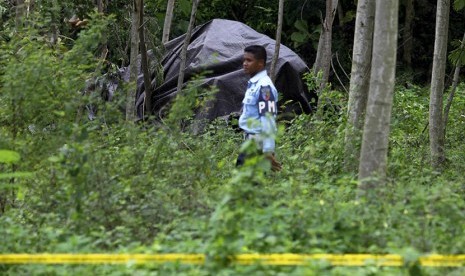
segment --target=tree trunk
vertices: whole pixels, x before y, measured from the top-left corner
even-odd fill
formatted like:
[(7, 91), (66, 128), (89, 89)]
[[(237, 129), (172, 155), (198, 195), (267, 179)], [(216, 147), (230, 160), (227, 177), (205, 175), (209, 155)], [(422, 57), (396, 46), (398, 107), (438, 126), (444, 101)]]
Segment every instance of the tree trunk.
[[(97, 0), (97, 11), (100, 13), (105, 14), (106, 7), (105, 2), (104, 0)], [(102, 49), (101, 58), (102, 60), (107, 56), (108, 52), (108, 48), (107, 43), (105, 43), (102, 45)]]
[(342, 1), (338, 1), (337, 7), (338, 21), (340, 27), (342, 27), (344, 24), (344, 10), (342, 5)]
[(443, 102), (445, 70), (447, 59), (448, 28), (449, 18), (450, 0), (438, 0), (437, 5), (435, 39), (433, 63), (429, 109), (429, 132), (430, 140), (431, 164), (434, 170), (440, 171), (445, 161), (444, 138)]
[[(461, 66), (462, 65), (459, 59), (456, 63), (455, 71), (454, 72), (453, 81), (451, 89), (449, 96), (447, 100), (446, 106), (444, 110), (444, 140), (446, 136), (446, 131), (447, 127), (449, 114), (453, 99), (459, 82), (459, 78)], [(461, 43), (460, 48), (459, 48), (462, 53), (465, 49), (465, 32), (464, 34)]]
[(404, 29), (403, 36), (403, 56), (402, 58), (405, 65), (409, 70), (411, 68), (411, 64), (413, 48), (413, 40), (412, 31), (413, 27), (412, 25), (414, 17), (414, 0), (406, 0), (405, 15)]
[(398, 24), (398, 0), (390, 1), (376, 1), (372, 62), (370, 80), (370, 84), (364, 128), (359, 169), (360, 190), (360, 194), (363, 195), (370, 190), (384, 183), (387, 165), (388, 140), (389, 136), (395, 77), (397, 44)]
[(359, 0), (358, 3), (355, 27), (353, 53), (351, 74), (347, 115), (348, 119), (345, 137), (345, 169), (349, 172), (356, 171), (359, 165), (360, 147), (360, 143), (368, 94), (370, 79), (370, 70), (372, 54), (373, 36), (375, 5), (375, 0)]
[(194, 27), (197, 9), (199, 4), (200, 0), (193, 0), (193, 2), (190, 20), (187, 32), (185, 37), (184, 42), (181, 53), (181, 61), (180, 65), (178, 81), (177, 88), (177, 92), (180, 93), (182, 89), (184, 81), (184, 72), (186, 64), (187, 49), (190, 41), (193, 27)]
[(139, 53), (139, 45), (138, 29), (139, 25), (138, 0), (133, 0), (133, 9), (131, 15), (132, 20), (131, 25), (131, 38), (130, 61), (130, 82), (131, 84), (127, 91), (126, 104), (126, 121), (135, 121), (135, 98), (137, 91), (137, 80), (138, 72), (137, 57)]
[(97, 11), (100, 13), (104, 13), (104, 3), (103, 1), (105, 0), (97, 0)]
[[(55, 45), (58, 41), (59, 31), (59, 27), (60, 23), (59, 16), (60, 15), (55, 12), (53, 12), (51, 13), (50, 32), (50, 44)], [(59, 0), (52, 0), (54, 1), (50, 1), (53, 8), (56, 11), (60, 9), (60, 4)]]
[(144, 11), (144, 0), (138, 0), (139, 4), (139, 14), (140, 12), (139, 21), (140, 25), (139, 26), (140, 48), (141, 56), (141, 66), (143, 74), (144, 83), (145, 97), (145, 109), (148, 115), (150, 115), (152, 111), (152, 96), (151, 79), (151, 75), (149, 71), (149, 67), (147, 55), (147, 48), (145, 44)]
[(173, 15), (175, 0), (168, 0), (166, 13), (164, 22), (162, 39), (162, 43), (165, 43), (169, 41), (170, 32)]
[(321, 70), (322, 76), (319, 85), (319, 89), (318, 93), (321, 92), (327, 83), (329, 78), (329, 73), (330, 69), (332, 52), (331, 48), (332, 44), (332, 26), (334, 18), (335, 13), (337, 8), (338, 0), (326, 0), (326, 13), (322, 28), (318, 45), (317, 55), (313, 70), (317, 75)]
[(15, 13), (15, 19), (16, 29), (19, 30), (24, 26), (25, 7), (25, 5), (24, 0), (16, 0)]
[(275, 81), (277, 76), (276, 75), (276, 67), (279, 56), (280, 47), (283, 21), (284, 0), (279, 0), (278, 21), (277, 29), (276, 34), (276, 39), (274, 55), (273, 55), (270, 73), (271, 78), (274, 83)]
[(446, 105), (444, 109), (444, 141), (445, 141), (447, 125), (448, 123), (448, 119), (451, 106), (455, 95), (456, 89), (458, 85), (460, 72), (461, 67), (460, 65), (456, 65), (454, 72), (453, 81), (450, 93), (448, 97)]
[(33, 10), (35, 2), (35, 0), (29, 0), (27, 3), (26, 13), (26, 17), (29, 18), (30, 15)]

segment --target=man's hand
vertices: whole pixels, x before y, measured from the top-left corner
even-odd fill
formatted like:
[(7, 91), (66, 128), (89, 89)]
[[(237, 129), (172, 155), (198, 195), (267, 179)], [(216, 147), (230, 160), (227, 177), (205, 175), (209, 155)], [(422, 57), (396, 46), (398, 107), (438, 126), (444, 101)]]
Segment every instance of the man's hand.
[(275, 159), (274, 153), (265, 153), (265, 158), (269, 160), (271, 163), (271, 167), (272, 171), (278, 172), (282, 170), (282, 164)]

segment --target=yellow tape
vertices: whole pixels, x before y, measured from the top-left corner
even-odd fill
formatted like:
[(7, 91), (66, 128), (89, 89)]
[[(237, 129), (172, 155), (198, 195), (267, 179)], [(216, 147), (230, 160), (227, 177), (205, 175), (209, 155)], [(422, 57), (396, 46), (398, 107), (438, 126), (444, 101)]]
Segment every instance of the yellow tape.
[[(205, 263), (206, 257), (202, 254), (0, 254), (0, 264), (132, 264), (164, 263), (175, 262), (183, 264), (189, 264), (200, 265)], [(404, 266), (404, 261), (402, 256), (394, 254), (375, 255), (367, 254), (286, 254), (239, 254), (231, 257), (232, 264), (247, 265), (258, 263), (265, 265), (274, 265), (278, 266), (287, 265), (307, 265), (313, 262), (324, 262), (334, 266), (365, 266), (369, 265), (382, 266)], [(419, 265), (429, 267), (457, 267), (465, 265), (465, 255), (436, 255), (431, 255), (419, 257)]]
[(0, 263), (7, 264), (123, 264), (132, 263), (137, 264), (154, 263), (177, 262), (188, 264), (202, 264), (205, 262), (205, 258), (203, 254), (0, 254)]
[(465, 266), (465, 255), (441, 255), (433, 254), (428, 256), (422, 257), (419, 258), (420, 263), (422, 266), (439, 267), (454, 267)]
[(305, 265), (315, 261), (323, 261), (335, 266), (363, 266), (373, 264), (383, 266), (403, 266), (403, 258), (399, 255), (380, 255), (358, 254), (241, 254), (236, 256), (235, 262), (239, 264), (245, 264), (260, 263), (270, 265)]

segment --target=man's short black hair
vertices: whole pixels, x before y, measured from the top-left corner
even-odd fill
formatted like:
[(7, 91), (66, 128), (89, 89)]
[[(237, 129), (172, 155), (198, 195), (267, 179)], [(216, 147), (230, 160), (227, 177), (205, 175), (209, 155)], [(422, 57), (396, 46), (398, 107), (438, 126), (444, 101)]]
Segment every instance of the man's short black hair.
[(244, 50), (244, 52), (252, 53), (256, 60), (263, 60), (266, 65), (267, 57), (266, 49), (263, 46), (259, 45), (250, 45), (252, 46), (247, 46)]

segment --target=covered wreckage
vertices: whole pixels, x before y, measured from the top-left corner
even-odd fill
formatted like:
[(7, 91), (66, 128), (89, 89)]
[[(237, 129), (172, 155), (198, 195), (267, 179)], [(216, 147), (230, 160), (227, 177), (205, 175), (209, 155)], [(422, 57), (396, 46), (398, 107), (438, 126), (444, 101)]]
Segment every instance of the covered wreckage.
[[(195, 76), (202, 72), (206, 72), (200, 81), (202, 86), (216, 85), (218, 90), (213, 100), (208, 103), (208, 108), (196, 113), (196, 118), (211, 120), (221, 117), (239, 113), (242, 106), (242, 101), (249, 77), (243, 72), (242, 65), (243, 52), (244, 48), (250, 45), (261, 45), (266, 48), (268, 57), (267, 64), (268, 73), (275, 47), (275, 41), (267, 36), (259, 33), (242, 23), (229, 20), (215, 19), (194, 29), (187, 51), (184, 85)], [(286, 46), (281, 45), (276, 70), (277, 74), (275, 85), (279, 93), (279, 108), (280, 112), (310, 113), (316, 104), (316, 94), (308, 91), (306, 85), (302, 80), (302, 75), (310, 70), (304, 61), (295, 53)], [(162, 61), (164, 81), (161, 85), (157, 84), (155, 79), (152, 80), (152, 97), (153, 114), (159, 115), (164, 108), (176, 96), (179, 71), (181, 61), (180, 57), (185, 35), (181, 35), (165, 44), (166, 53)], [(138, 117), (142, 118), (144, 114), (144, 93), (143, 76), (139, 72), (138, 83), (138, 90), (135, 101)], [(119, 73), (124, 82), (129, 80), (129, 68), (122, 68)]]

